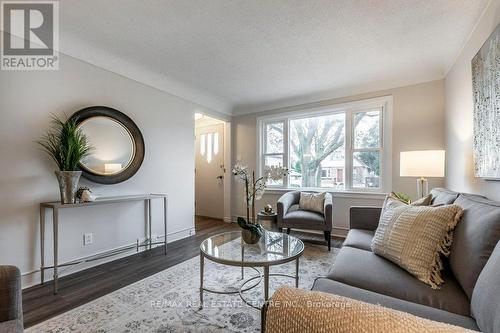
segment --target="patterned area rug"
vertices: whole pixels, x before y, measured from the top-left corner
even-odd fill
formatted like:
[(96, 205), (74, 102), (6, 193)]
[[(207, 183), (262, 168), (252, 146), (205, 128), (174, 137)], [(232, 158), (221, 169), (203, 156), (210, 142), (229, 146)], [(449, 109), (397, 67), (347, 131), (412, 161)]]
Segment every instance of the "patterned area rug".
[[(260, 332), (260, 311), (246, 305), (237, 294), (227, 295), (204, 293), (205, 307), (199, 311), (199, 256), (182, 263), (53, 318), (27, 329), (26, 332), (87, 332), (158, 332)], [(338, 251), (335, 247), (328, 253), (326, 246), (306, 243), (304, 253), (300, 260), (299, 279), (299, 288), (310, 289), (316, 277), (327, 275)], [(214, 289), (237, 290), (241, 283), (241, 268), (217, 264), (205, 259), (205, 287)], [(247, 299), (257, 302), (263, 298), (263, 281), (259, 286), (244, 293)], [(271, 267), (270, 272), (295, 275), (295, 263), (291, 262), (280, 266)], [(294, 285), (294, 279), (283, 277), (270, 277), (270, 287), (273, 291), (282, 284)], [(257, 274), (251, 269), (245, 269), (245, 279)]]

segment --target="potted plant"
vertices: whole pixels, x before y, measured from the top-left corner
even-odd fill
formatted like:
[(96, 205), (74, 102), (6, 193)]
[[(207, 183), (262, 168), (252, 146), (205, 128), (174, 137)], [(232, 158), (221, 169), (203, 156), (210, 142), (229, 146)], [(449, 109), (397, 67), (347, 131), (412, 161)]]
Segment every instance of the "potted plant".
[(78, 126), (76, 120), (71, 120), (65, 121), (56, 116), (52, 116), (51, 127), (47, 133), (37, 142), (41, 147), (56, 163), (59, 169), (55, 173), (59, 183), (61, 199), (61, 204), (66, 204), (75, 203), (75, 196), (81, 174), (79, 167), (80, 161), (87, 156), (93, 148), (84, 133)]
[(245, 184), (246, 219), (242, 217), (237, 218), (238, 225), (242, 228), (242, 237), (245, 242), (249, 244), (254, 244), (258, 242), (263, 233), (263, 229), (256, 219), (256, 212), (255, 201), (261, 199), (265, 191), (268, 180), (272, 180), (276, 181), (281, 179), (288, 174), (288, 169), (281, 166), (264, 167), (264, 175), (256, 179), (254, 170), (250, 175), (247, 167), (240, 164), (236, 164), (232, 171), (235, 176), (242, 182)]

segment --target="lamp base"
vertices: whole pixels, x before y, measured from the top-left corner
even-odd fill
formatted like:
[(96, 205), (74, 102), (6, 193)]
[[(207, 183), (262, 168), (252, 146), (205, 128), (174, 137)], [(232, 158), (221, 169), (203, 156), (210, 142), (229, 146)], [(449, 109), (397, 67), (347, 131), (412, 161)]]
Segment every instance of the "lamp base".
[(422, 177), (417, 179), (417, 194), (418, 198), (422, 198), (428, 195), (429, 191), (428, 180), (425, 178)]

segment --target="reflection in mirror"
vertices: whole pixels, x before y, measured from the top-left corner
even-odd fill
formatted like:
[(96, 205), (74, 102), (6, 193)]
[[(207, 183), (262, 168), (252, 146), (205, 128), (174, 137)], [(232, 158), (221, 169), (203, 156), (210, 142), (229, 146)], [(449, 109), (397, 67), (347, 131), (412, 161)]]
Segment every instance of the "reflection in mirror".
[(79, 127), (87, 137), (94, 149), (90, 155), (86, 159), (81, 162), (82, 167), (93, 173), (101, 175), (112, 175), (117, 174), (126, 169), (134, 159), (135, 151), (134, 141), (130, 133), (123, 125), (111, 118), (102, 116), (92, 117), (82, 122)]

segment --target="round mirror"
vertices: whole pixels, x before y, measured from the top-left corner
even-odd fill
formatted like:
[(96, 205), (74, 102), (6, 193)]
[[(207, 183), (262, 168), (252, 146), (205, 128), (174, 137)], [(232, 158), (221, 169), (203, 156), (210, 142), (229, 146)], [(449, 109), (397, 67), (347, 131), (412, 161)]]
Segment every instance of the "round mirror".
[(79, 129), (83, 131), (93, 148), (92, 153), (79, 163), (82, 171), (82, 175), (88, 179), (98, 183), (109, 184), (119, 183), (133, 176), (137, 171), (142, 163), (144, 156), (144, 144), (142, 136), (138, 128), (130, 118), (117, 110), (107, 107), (97, 106), (99, 107), (91, 107), (80, 110), (73, 115), (71, 119), (76, 119)]
[(90, 144), (94, 149), (90, 155), (81, 162), (82, 168), (94, 173), (101, 175), (113, 175), (121, 172), (129, 166), (133, 159), (135, 152), (135, 147), (133, 139), (128, 131), (123, 125), (109, 117), (94, 117), (86, 120), (81, 123), (78, 128), (81, 129), (88, 139)]

